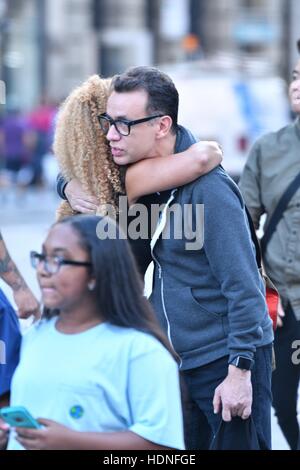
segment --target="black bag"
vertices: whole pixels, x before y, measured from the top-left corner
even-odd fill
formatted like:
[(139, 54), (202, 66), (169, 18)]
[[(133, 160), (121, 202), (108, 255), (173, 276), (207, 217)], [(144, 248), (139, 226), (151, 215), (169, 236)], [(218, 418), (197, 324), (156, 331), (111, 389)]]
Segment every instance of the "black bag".
[(265, 232), (261, 240), (261, 246), (262, 256), (264, 256), (266, 251), (267, 246), (274, 233), (276, 229), (278, 224), (287, 208), (290, 201), (294, 195), (298, 190), (300, 186), (300, 172), (296, 177), (290, 184), (280, 199), (269, 221), (268, 225), (265, 230)]
[(244, 420), (239, 417), (235, 417), (229, 422), (221, 421), (220, 425), (216, 434), (213, 439), (209, 450), (260, 450), (256, 429), (251, 415), (248, 419)]

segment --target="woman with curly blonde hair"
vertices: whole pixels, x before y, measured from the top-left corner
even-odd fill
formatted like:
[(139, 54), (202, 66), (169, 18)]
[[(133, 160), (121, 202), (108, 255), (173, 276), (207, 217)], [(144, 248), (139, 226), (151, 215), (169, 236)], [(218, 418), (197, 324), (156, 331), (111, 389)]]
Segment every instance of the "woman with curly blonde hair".
[(57, 213), (58, 218), (77, 213), (102, 213), (104, 204), (112, 204), (116, 209), (119, 195), (125, 193), (125, 185), (129, 203), (133, 203), (141, 196), (183, 185), (206, 173), (219, 164), (222, 159), (222, 153), (218, 145), (214, 142), (199, 142), (191, 146), (187, 151), (168, 156), (140, 161), (123, 170), (114, 163), (107, 140), (99, 125), (98, 116), (106, 111), (106, 105), (110, 89), (111, 79), (103, 79), (97, 75), (93, 75), (71, 93), (62, 105), (59, 114), (56, 129), (54, 145), (54, 152), (58, 160), (61, 174), (58, 179), (58, 193), (66, 200), (61, 203)]
[[(118, 195), (125, 192), (120, 173), (120, 168), (113, 161), (106, 138), (99, 128), (98, 116), (105, 111), (111, 79), (101, 79), (98, 75), (93, 75), (80, 86), (73, 90), (61, 107), (58, 117), (53, 148), (58, 160), (61, 173), (66, 181), (77, 179), (85, 192), (92, 194), (98, 202), (98, 208), (97, 212), (101, 212), (102, 205), (109, 204), (116, 206)], [(74, 214), (75, 212), (67, 201), (63, 201), (57, 211), (58, 218)]]

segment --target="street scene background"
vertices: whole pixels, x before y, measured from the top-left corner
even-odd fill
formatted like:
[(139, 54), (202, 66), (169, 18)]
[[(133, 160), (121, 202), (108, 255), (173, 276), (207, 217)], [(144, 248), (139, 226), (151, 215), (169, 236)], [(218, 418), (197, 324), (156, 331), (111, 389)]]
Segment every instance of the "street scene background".
[[(58, 198), (55, 191), (55, 179), (58, 171), (52, 149), (56, 115), (60, 104), (72, 89), (94, 72), (106, 77), (122, 71), (132, 65), (157, 65), (172, 76), (180, 93), (180, 123), (190, 128), (196, 137), (204, 140), (215, 139), (221, 144), (224, 152), (224, 166), (234, 179), (238, 180), (253, 142), (265, 132), (277, 129), (291, 121), (287, 97), (287, 87), (297, 55), (296, 42), (300, 36), (300, 0), (18, 0), (0, 0), (0, 210), (1, 230), (11, 254), (32, 290), (39, 296), (35, 275), (29, 264), (29, 250), (39, 250), (48, 228), (54, 221)], [(273, 449), (288, 448), (273, 417)], [(1, 282), (1, 287), (11, 300), (11, 292)]]

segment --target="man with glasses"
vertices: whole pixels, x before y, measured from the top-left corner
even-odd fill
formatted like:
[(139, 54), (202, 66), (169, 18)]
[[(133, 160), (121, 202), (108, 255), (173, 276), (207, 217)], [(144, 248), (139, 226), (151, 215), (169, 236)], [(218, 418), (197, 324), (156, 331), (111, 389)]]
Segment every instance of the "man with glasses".
[[(264, 288), (256, 264), (254, 249), (251, 242), (242, 198), (237, 187), (224, 171), (219, 167), (190, 184), (158, 195), (155, 203), (166, 203), (157, 232), (153, 235), (151, 244), (152, 256), (155, 262), (154, 277), (148, 272), (149, 292), (154, 287), (150, 298), (160, 321), (181, 360), (180, 367), (192, 399), (189, 405), (190, 418), (186, 423), (187, 447), (191, 449), (207, 449), (219, 425), (221, 411), (224, 420), (229, 421), (234, 417), (248, 418), (252, 410), (261, 448), (271, 448), (270, 425), (271, 395), (270, 393), (272, 326), (264, 299)], [(105, 113), (99, 117), (100, 124), (107, 137), (115, 164), (126, 166), (146, 158), (152, 159), (181, 152), (194, 142), (190, 132), (177, 123), (179, 96), (171, 78), (153, 67), (136, 67), (114, 78)], [(175, 238), (174, 220), (167, 217), (167, 212), (175, 203), (184, 211), (185, 207), (192, 207), (194, 215), (199, 205), (204, 204), (204, 226), (196, 227), (198, 232), (204, 231), (204, 245), (192, 251), (186, 249), (186, 238)], [(170, 223), (170, 237), (163, 237), (164, 220)], [(147, 205), (150, 218), (153, 199), (140, 201)]]
[(160, 114), (157, 114), (140, 119), (134, 120), (130, 120), (122, 119), (114, 120), (109, 116), (105, 113), (98, 117), (99, 123), (102, 130), (106, 135), (109, 130), (110, 126), (114, 125), (118, 133), (123, 136), (127, 136), (130, 135), (131, 127), (138, 124), (144, 123), (149, 121), (164, 116)]
[[(92, 76), (77, 89), (72, 92), (62, 107), (60, 116), (57, 123), (54, 147), (63, 172), (69, 176), (67, 181), (60, 175), (58, 179), (58, 194), (68, 202), (60, 204), (59, 216), (73, 213), (94, 213), (105, 203), (114, 205), (118, 203), (118, 196), (124, 187), (123, 176), (125, 172), (118, 171), (113, 163), (109, 149), (105, 141), (105, 134), (111, 125), (110, 116), (104, 113), (106, 109), (107, 97), (109, 93), (107, 81), (96, 76)], [(214, 142), (200, 142), (193, 145), (195, 141), (190, 134), (181, 132), (182, 138), (177, 150), (184, 151), (191, 147), (187, 154), (176, 158), (167, 158), (167, 169), (161, 172), (158, 164), (151, 175), (146, 172), (144, 177), (139, 178), (139, 166), (131, 168), (126, 177), (128, 183), (129, 197), (132, 189), (137, 198), (142, 194), (144, 189), (148, 186), (148, 193), (161, 190), (165, 187), (171, 188), (174, 183), (167, 181), (171, 172), (174, 180), (184, 180), (179, 169), (187, 161), (186, 169), (192, 177), (208, 172), (221, 161), (221, 151), (219, 145)], [(143, 227), (143, 237), (128, 237), (140, 271), (143, 275), (148, 265), (151, 261), (150, 246), (152, 220), (148, 220), (148, 231), (145, 237), (146, 221)], [(124, 116), (113, 122), (119, 133), (130, 140), (136, 129), (142, 129), (156, 121), (162, 114), (157, 112), (151, 113), (147, 112), (133, 120), (128, 120)], [(154, 193), (138, 200), (147, 204), (159, 204), (162, 200), (164, 193)], [(125, 233), (135, 218), (128, 213), (126, 219), (121, 225)], [(130, 179), (130, 174), (137, 175)], [(98, 127), (97, 116), (99, 121)]]
[[(270, 425), (271, 395), (270, 390), (272, 343), (273, 338), (272, 327), (264, 297), (264, 287), (258, 271), (246, 217), (244, 203), (237, 187), (220, 166), (194, 182), (170, 192), (162, 199), (165, 204), (157, 229), (152, 238), (151, 247), (154, 264), (153, 275), (149, 272), (147, 277), (151, 300), (160, 322), (180, 359), (180, 367), (191, 397), (189, 408), (192, 414), (186, 425), (187, 447), (192, 449), (207, 448), (220, 423), (220, 412), (224, 421), (231, 421), (232, 417), (248, 418), (252, 412), (260, 447), (267, 449), (271, 447), (271, 429)], [(170, 78), (155, 68), (147, 67), (135, 67), (114, 78), (105, 114), (99, 117), (102, 129), (106, 134), (115, 163), (119, 165), (128, 165), (146, 158), (151, 159), (181, 151), (183, 143), (191, 138), (189, 132), (177, 124), (179, 94)], [(186, 207), (193, 207), (193, 217), (189, 223), (194, 227), (197, 207), (204, 204), (204, 225), (196, 226), (196, 233), (203, 229), (204, 235), (203, 245), (190, 250), (186, 233), (180, 239), (176, 235), (175, 217), (168, 217), (168, 210), (181, 208), (182, 224), (186, 222), (184, 215)]]
[[(254, 145), (250, 153), (240, 182), (240, 186), (255, 226), (258, 229), (262, 215), (266, 214), (267, 218), (264, 227), (265, 233), (269, 233), (268, 240), (264, 236), (262, 245), (264, 258), (264, 266), (268, 275), (276, 285), (281, 296), (282, 306), (280, 310), (274, 344), (276, 367), (272, 379), (273, 406), (281, 429), (291, 449), (296, 450), (300, 438), (299, 425), (297, 417), (298, 391), (300, 376), (300, 363), (293, 360), (294, 347), (300, 339), (300, 182), (300, 57), (292, 71), (289, 89), (289, 96), (291, 108), (295, 115), (295, 121), (276, 131), (262, 136)], [(300, 55), (300, 39), (298, 45), (298, 51)]]

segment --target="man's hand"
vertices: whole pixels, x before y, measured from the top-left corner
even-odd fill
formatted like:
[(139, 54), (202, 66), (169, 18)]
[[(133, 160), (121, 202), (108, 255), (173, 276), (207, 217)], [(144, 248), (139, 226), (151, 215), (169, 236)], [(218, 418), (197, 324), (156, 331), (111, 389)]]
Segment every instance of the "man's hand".
[(201, 141), (192, 145), (187, 151), (188, 154), (194, 155), (194, 158), (197, 158), (202, 166), (202, 170), (203, 170), (207, 173), (213, 169), (221, 163), (223, 159), (223, 154), (222, 150), (220, 146), (217, 142), (213, 141)]
[(73, 431), (70, 429), (54, 421), (46, 419), (38, 419), (38, 422), (44, 426), (44, 427), (40, 429), (16, 428), (17, 440), (25, 449), (30, 450), (68, 450), (71, 446), (70, 442)]
[(245, 420), (251, 415), (252, 400), (252, 395), (251, 372), (237, 368), (233, 365), (229, 365), (228, 374), (224, 381), (216, 388), (213, 400), (214, 413), (218, 413), (222, 410), (222, 416), (223, 420), (229, 422), (232, 417), (238, 416)]
[(99, 204), (96, 198), (82, 189), (80, 182), (74, 178), (67, 184), (64, 191), (69, 203), (74, 211), (87, 214), (94, 214), (96, 211)]
[(31, 291), (26, 284), (24, 284), (18, 288), (13, 290), (14, 299), (18, 309), (18, 316), (23, 319), (29, 318), (32, 314), (37, 321), (41, 317), (40, 307), (39, 303)]
[(10, 429), (9, 425), (4, 422), (4, 421), (0, 419), (0, 450), (3, 450), (7, 447), (9, 429)]

